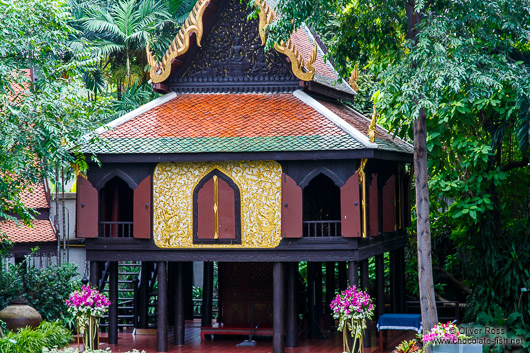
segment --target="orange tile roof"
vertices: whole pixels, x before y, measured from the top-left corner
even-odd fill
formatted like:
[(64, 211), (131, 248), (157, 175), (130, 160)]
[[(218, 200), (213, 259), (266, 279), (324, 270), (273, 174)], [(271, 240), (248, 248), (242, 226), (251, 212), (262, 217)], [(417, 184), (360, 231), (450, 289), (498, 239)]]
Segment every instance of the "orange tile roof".
[(0, 223), (0, 232), (5, 232), (9, 240), (16, 243), (41, 242), (49, 242), (56, 241), (56, 237), (52, 226), (50, 220), (32, 220), (32, 227), (28, 227), (22, 224), (18, 224), (13, 221), (5, 221)]
[(25, 206), (29, 208), (33, 208), (37, 209), (48, 208), (50, 207), (45, 191), (44, 183), (40, 183), (27, 188), (22, 194), (22, 199)]
[(345, 132), (324, 116), (291, 94), (188, 94), (181, 95), (138, 116), (102, 134), (102, 138), (108, 142), (104, 152), (109, 153), (158, 153), (215, 152), (292, 151), (301, 150), (341, 150), (362, 148), (362, 144)]

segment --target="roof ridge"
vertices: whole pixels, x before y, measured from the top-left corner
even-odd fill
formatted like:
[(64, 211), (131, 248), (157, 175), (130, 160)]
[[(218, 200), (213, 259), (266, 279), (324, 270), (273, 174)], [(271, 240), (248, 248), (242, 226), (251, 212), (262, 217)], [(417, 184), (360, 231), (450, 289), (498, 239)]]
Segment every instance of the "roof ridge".
[[(392, 133), (387, 129), (382, 126), (376, 122), (376, 127), (380, 128), (381, 129), (385, 132), (392, 136), (393, 139), (396, 139), (403, 142), (403, 143), (407, 144), (411, 147), (413, 147), (413, 145), (409, 142)], [(371, 122), (370, 118), (366, 117), (365, 115), (358, 111), (354, 108), (347, 105), (348, 104), (343, 104), (344, 107), (354, 113), (358, 115), (366, 120), (370, 123)]]
[(133, 119), (138, 116), (171, 100), (177, 97), (177, 94), (174, 92), (170, 92), (137, 108), (134, 110), (96, 129), (96, 134), (101, 134), (110, 129), (115, 128)]
[(353, 126), (345, 121), (322, 104), (305, 92), (301, 90), (297, 90), (293, 92), (293, 95), (306, 104), (310, 106), (324, 116), (333, 123), (352, 137), (367, 147), (376, 149), (379, 147), (376, 143), (372, 143), (363, 133), (358, 130)]

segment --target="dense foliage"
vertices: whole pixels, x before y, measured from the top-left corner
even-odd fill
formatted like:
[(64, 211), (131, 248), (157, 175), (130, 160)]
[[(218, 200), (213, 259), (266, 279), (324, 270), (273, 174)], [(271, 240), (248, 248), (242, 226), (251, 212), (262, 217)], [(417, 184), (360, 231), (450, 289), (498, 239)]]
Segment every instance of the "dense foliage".
[(8, 305), (9, 300), (21, 297), (26, 298), (31, 306), (33, 307), (40, 313), (44, 320), (52, 321), (59, 320), (67, 324), (71, 325), (73, 319), (67, 310), (66, 301), (73, 290), (78, 288), (81, 284), (74, 278), (78, 275), (76, 266), (70, 263), (66, 263), (60, 266), (54, 265), (41, 269), (30, 267), (26, 268), (24, 264), (16, 265), (10, 265), (0, 271), (0, 309)]
[[(528, 168), (530, 153), (530, 13), (528, 1), (484, 0), (387, 1), (383, 2), (330, 0), (308, 1), (280, 0), (278, 7), (282, 19), (269, 27), (269, 44), (283, 38), (304, 21), (321, 33), (340, 73), (347, 78), (355, 66), (360, 67), (359, 96), (355, 103), (358, 109), (368, 111), (374, 103), (380, 115), (379, 122), (400, 136), (412, 139), (412, 123), (423, 109), (427, 116), (427, 139), (434, 269), (437, 298), (469, 300), (467, 320), (476, 320), (481, 313), (491, 316), (497, 309), (505, 318), (514, 312), (520, 322), (530, 323), (528, 293), (520, 290), (530, 285), (529, 227), (530, 211), (530, 175)], [(417, 294), (416, 264), (409, 262), (410, 291)], [(411, 243), (410, 260), (416, 260), (415, 239)]]
[(43, 348), (64, 347), (70, 344), (72, 340), (72, 333), (58, 322), (48, 322), (44, 321), (36, 328), (27, 328), (21, 329), (16, 332), (9, 331), (2, 337), (0, 337), (0, 352), (5, 353), (39, 353), (43, 352)]

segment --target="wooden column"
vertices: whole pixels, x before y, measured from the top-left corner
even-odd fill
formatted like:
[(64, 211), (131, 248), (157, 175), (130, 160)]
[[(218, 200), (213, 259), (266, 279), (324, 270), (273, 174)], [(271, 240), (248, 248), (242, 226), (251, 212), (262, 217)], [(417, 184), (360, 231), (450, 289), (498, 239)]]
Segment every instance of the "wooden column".
[(398, 274), (397, 273), (399, 263), (397, 260), (398, 255), (396, 250), (392, 250), (394, 251), (390, 251), (389, 258), (390, 256), (389, 266), (390, 264), (390, 308), (392, 313), (399, 313), (399, 301), (398, 286), (401, 284), (398, 284), (397, 279)]
[(109, 263), (109, 299), (111, 302), (109, 309), (109, 318), (108, 325), (109, 323), (108, 340), (109, 344), (118, 344), (118, 262), (113, 261)]
[(141, 266), (140, 280), (139, 295), (139, 306), (138, 311), (140, 320), (139, 321), (139, 328), (148, 328), (148, 299), (149, 283), (149, 279), (151, 271), (151, 263), (142, 261)]
[(404, 248), (396, 249), (397, 255), (398, 253), (397, 260), (398, 264), (397, 268), (398, 268), (397, 276), (396, 280), (398, 288), (398, 304), (399, 312), (404, 313), (406, 305), (405, 304), (406, 288), (405, 283), (406, 285), (405, 268), (405, 255)]
[(91, 261), (90, 264), (90, 277), (89, 279), (91, 286), (98, 288), (99, 286), (99, 265), (97, 261)]
[(297, 285), (298, 273), (298, 261), (293, 263), (287, 263), (287, 307), (286, 330), (286, 338), (285, 347), (298, 347), (298, 309), (297, 305), (298, 301)]
[(377, 289), (376, 306), (376, 313), (375, 320), (377, 320), (380, 316), (384, 314), (385, 308), (384, 285), (384, 254), (380, 254), (375, 257), (376, 263), (376, 285)]
[(358, 286), (359, 284), (359, 273), (358, 268), (359, 266), (357, 261), (349, 261), (348, 266), (348, 276), (349, 286), (354, 286), (352, 285)]
[(157, 352), (167, 352), (168, 350), (167, 318), (167, 276), (166, 261), (158, 261), (158, 304), (157, 327)]
[(175, 322), (174, 318), (175, 310), (175, 301), (176, 303), (175, 295), (175, 291), (176, 281), (175, 283), (176, 275), (176, 262), (172, 261), (167, 261), (167, 276), (168, 280), (167, 287), (167, 311), (168, 327), (173, 326)]
[(329, 305), (333, 299), (335, 295), (335, 278), (334, 273), (335, 275), (335, 262), (326, 262), (326, 293), (325, 308), (326, 322), (328, 323), (327, 328), (329, 328), (334, 325), (334, 320), (331, 314), (331, 309)]
[[(366, 259), (361, 261), (361, 287), (364, 291), (369, 292), (369, 272), (368, 259)], [(365, 331), (364, 343), (364, 347), (367, 348), (371, 347), (371, 320), (367, 320), (367, 327)]]
[(202, 327), (208, 327), (212, 325), (212, 315), (213, 293), (213, 262), (204, 262), (203, 275), (203, 298), (201, 311), (202, 315), (201, 324)]
[(285, 316), (284, 305), (285, 287), (284, 264), (280, 262), (275, 262), (273, 266), (273, 353), (283, 353), (285, 345)]
[(175, 275), (174, 279), (175, 285), (175, 301), (174, 305), (175, 309), (174, 318), (175, 323), (174, 324), (174, 345), (184, 345), (185, 339), (185, 298), (184, 285), (185, 287), (184, 278), (184, 264), (181, 262), (176, 262), (175, 265)]
[(347, 279), (346, 266), (346, 262), (338, 262), (338, 266), (339, 284), (339, 290), (342, 291), (347, 288)]
[(185, 320), (193, 320), (193, 266), (193, 262), (183, 262), (184, 280), (184, 294)]

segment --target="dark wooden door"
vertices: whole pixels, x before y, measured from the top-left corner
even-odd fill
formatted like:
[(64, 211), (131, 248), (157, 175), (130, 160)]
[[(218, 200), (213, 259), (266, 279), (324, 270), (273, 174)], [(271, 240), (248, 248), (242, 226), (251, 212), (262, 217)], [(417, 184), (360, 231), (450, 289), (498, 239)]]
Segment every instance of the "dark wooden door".
[(272, 288), (273, 284), (272, 277), (272, 263), (219, 263), (219, 278), (220, 298), (222, 309), (222, 322), (225, 327), (250, 327), (252, 320), (252, 327), (258, 325), (259, 328), (272, 327)]

